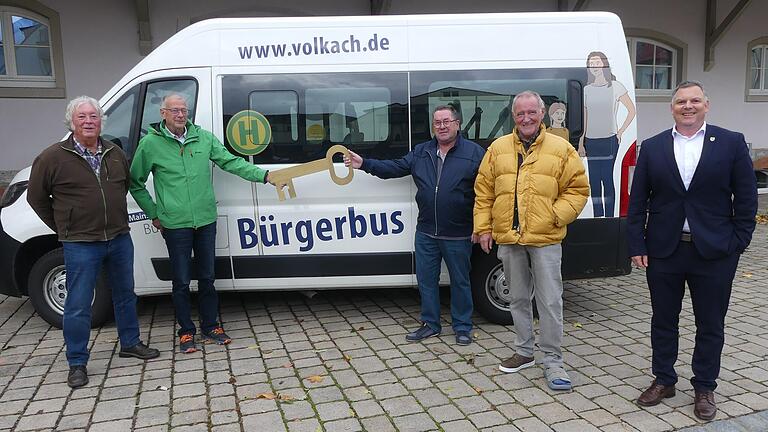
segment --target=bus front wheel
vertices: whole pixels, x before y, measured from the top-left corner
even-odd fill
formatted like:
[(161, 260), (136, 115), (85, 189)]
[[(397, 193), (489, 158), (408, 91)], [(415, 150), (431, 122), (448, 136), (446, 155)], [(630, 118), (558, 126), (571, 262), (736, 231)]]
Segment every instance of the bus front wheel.
[(471, 279), (474, 307), (480, 314), (491, 322), (503, 325), (512, 325), (512, 318), (509, 311), (510, 290), (507, 284), (501, 261), (497, 257), (497, 249), (496, 245), (488, 255), (480, 249), (479, 245), (475, 245), (472, 261)]
[[(44, 255), (36, 261), (30, 272), (28, 280), (28, 295), (35, 310), (46, 322), (55, 327), (62, 328), (63, 313), (67, 294), (66, 279), (63, 248), (58, 248)], [(110, 319), (112, 315), (112, 306), (111, 293), (106, 283), (106, 279), (102, 273), (97, 281), (92, 302), (91, 312), (91, 327), (99, 327)]]

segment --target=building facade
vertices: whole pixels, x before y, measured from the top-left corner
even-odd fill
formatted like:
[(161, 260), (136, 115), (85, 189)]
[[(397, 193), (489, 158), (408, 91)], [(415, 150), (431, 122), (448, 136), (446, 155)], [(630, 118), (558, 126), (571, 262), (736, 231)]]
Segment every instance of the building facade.
[[(64, 135), (63, 113), (68, 100), (82, 94), (100, 97), (145, 55), (179, 30), (195, 22), (213, 17), (399, 14), (494, 12), (520, 12), (580, 10), (613, 12), (620, 17), (624, 26), (636, 81), (638, 135), (641, 140), (671, 126), (669, 103), (672, 88), (681, 80), (696, 78), (706, 85), (711, 101), (709, 121), (743, 132), (756, 153), (768, 151), (768, 26), (768, 2), (760, 0), (523, 0), (478, 0), (471, 2), (424, 0), (418, 2), (401, 0), (331, 0), (320, 2), (305, 0), (268, 0), (253, 2), (247, 0), (168, 2), (157, 0), (107, 0), (100, 2), (80, 0), (0, 0), (0, 155), (0, 172), (13, 172), (29, 165), (40, 150)], [(499, 49), (513, 50), (521, 44), (537, 44), (522, 34), (499, 35)], [(434, 44), (450, 56), (450, 47), (443, 47), (437, 39)]]

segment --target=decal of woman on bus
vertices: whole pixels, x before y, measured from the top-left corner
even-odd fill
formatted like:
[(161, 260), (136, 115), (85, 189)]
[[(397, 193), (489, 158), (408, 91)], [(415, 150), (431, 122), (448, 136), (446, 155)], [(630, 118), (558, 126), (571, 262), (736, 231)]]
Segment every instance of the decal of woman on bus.
[[(616, 78), (611, 71), (609, 62), (604, 52), (594, 51), (587, 56), (588, 79), (584, 91), (584, 119), (585, 131), (581, 139), (578, 151), (580, 156), (587, 158), (589, 180), (594, 213), (594, 217), (614, 217), (615, 203), (614, 167), (623, 134), (635, 117), (636, 109), (625, 87)], [(627, 113), (621, 126), (617, 130), (617, 114), (620, 102), (626, 109)]]
[(549, 107), (548, 113), (550, 118), (550, 125), (547, 129), (547, 132), (557, 135), (566, 140), (569, 140), (569, 132), (565, 125), (566, 113), (566, 105), (562, 102), (553, 102)]

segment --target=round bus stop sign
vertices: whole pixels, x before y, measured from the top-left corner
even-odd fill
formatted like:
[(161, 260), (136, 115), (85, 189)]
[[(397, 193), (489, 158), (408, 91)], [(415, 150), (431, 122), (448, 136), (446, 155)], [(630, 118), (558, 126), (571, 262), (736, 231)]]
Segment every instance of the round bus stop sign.
[(257, 155), (265, 150), (271, 140), (271, 128), (269, 122), (261, 113), (250, 110), (243, 110), (234, 115), (227, 124), (226, 130), (227, 140), (234, 150), (243, 155), (250, 156)]

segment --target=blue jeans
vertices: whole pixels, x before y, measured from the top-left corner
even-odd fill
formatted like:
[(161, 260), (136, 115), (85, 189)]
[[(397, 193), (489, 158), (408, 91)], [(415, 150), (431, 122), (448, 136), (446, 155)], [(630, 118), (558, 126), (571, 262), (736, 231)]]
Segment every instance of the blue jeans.
[(589, 171), (589, 178), (590, 188), (593, 206), (594, 217), (614, 217), (615, 195), (615, 190), (613, 177), (614, 167), (617, 156), (619, 145), (616, 134), (606, 138), (585, 138), (585, 145), (587, 156), (587, 160)]
[(196, 228), (163, 229), (162, 234), (165, 240), (169, 255), (173, 276), (172, 282), (173, 292), (172, 296), (177, 320), (180, 326), (178, 335), (188, 334), (195, 335), (195, 326), (191, 318), (190, 294), (189, 285), (193, 275), (193, 264), (192, 253), (194, 249), (194, 271), (198, 284), (198, 310), (200, 318), (200, 328), (203, 333), (208, 333), (218, 326), (218, 297), (214, 287), (215, 273), (214, 267), (215, 253), (216, 222), (202, 227)]
[(124, 233), (108, 241), (86, 242), (63, 242), (67, 290), (63, 318), (63, 334), (66, 347), (66, 355), (70, 366), (86, 365), (89, 359), (88, 344), (91, 325), (91, 308), (95, 287), (103, 267), (106, 271), (112, 294), (115, 320), (122, 348), (131, 348), (140, 342), (138, 321), (136, 309), (136, 296), (134, 292), (134, 249), (130, 234)]
[(472, 251), (472, 245), (470, 240), (443, 240), (435, 239), (417, 231), (415, 237), (415, 248), (416, 276), (421, 298), (421, 320), (435, 331), (441, 331), (440, 315), (439, 280), (442, 259), (444, 260), (450, 275), (452, 328), (456, 331), (471, 331), (472, 327), (471, 317), (473, 310), (473, 304), (471, 288), (469, 277), (471, 268), (470, 259)]

